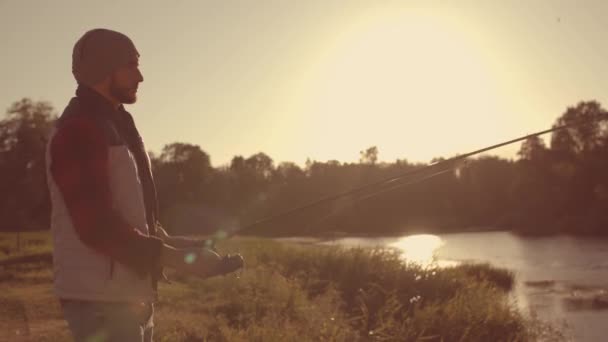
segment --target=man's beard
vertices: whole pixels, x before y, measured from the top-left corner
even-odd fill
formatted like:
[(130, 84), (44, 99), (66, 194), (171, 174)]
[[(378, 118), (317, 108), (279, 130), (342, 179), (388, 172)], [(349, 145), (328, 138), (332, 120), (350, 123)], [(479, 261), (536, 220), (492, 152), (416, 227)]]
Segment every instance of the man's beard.
[(125, 104), (132, 104), (136, 102), (137, 98), (130, 88), (124, 88), (117, 86), (115, 82), (111, 81), (109, 89), (110, 95), (120, 103)]

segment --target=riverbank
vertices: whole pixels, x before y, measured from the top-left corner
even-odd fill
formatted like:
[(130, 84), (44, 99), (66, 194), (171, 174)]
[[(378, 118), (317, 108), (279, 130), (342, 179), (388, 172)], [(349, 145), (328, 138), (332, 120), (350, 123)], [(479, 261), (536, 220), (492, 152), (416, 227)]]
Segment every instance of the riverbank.
[[(559, 336), (552, 329), (522, 315), (508, 299), (507, 293), (513, 285), (513, 276), (510, 272), (485, 265), (466, 265), (442, 269), (424, 269), (414, 264), (404, 263), (397, 253), (292, 244), (253, 238), (238, 238), (221, 243), (218, 247), (222, 253), (238, 251), (245, 256), (246, 267), (240, 274), (204, 280), (174, 273), (168, 274), (174, 284), (160, 284), (160, 301), (157, 305), (155, 339), (162, 341), (284, 341), (330, 340), (335, 341), (418, 340), (422, 338), (431, 341), (473, 341), (538, 340), (548, 335)], [(52, 273), (48, 263), (0, 267), (0, 340), (60, 341), (67, 338), (67, 329), (51, 290)], [(34, 239), (45, 240), (43, 244), (35, 243), (21, 253), (48, 248), (48, 237), (42, 234)]]

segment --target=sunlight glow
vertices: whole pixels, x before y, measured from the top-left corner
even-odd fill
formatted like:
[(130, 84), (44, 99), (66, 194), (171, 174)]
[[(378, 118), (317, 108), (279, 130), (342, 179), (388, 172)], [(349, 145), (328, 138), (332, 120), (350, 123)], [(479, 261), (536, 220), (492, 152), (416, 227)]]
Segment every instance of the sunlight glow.
[[(382, 13), (363, 18), (332, 42), (317, 73), (307, 112), (313, 125), (308, 132), (314, 132), (317, 138), (310, 141), (315, 151), (323, 151), (327, 156), (340, 160), (357, 160), (359, 147), (379, 146), (381, 157), (406, 156), (410, 159), (428, 161), (427, 156), (440, 156), (446, 154), (446, 141), (435, 137), (454, 136), (455, 131), (471, 124), (488, 121), (487, 111), (495, 112), (502, 105), (498, 103), (495, 81), (492, 76), (492, 67), (484, 62), (484, 52), (466, 24), (445, 18), (441, 14), (416, 11), (404, 11), (395, 13)], [(479, 137), (460, 136), (460, 143), (478, 146)]]
[(395, 242), (388, 245), (389, 247), (394, 248), (402, 252), (403, 259), (407, 261), (416, 263), (426, 267), (434, 263), (434, 255), (436, 250), (441, 247), (444, 243), (441, 238), (435, 235), (427, 234), (421, 234), (419, 235), (414, 235), (401, 238)]

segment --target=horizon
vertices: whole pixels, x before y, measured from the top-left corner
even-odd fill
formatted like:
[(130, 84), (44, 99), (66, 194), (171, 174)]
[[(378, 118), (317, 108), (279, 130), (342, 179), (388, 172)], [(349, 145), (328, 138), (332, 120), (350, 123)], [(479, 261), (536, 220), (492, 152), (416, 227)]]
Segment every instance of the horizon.
[[(460, 154), (549, 128), (568, 107), (590, 99), (606, 104), (607, 78), (600, 72), (606, 68), (608, 49), (602, 42), (607, 26), (600, 16), (608, 7), (602, 1), (587, 2), (584, 7), (564, 1), (540, 1), (524, 8), (511, 3), (468, 1), (457, 6), (434, 2), (389, 2), (366, 4), (337, 1), (290, 4), (275, 1), (253, 4), (243, 1), (224, 3), (184, 1), (173, 4), (133, 2), (83, 5), (65, 1), (42, 3), (0, 1), (0, 39), (5, 42), (5, 63), (0, 64), (0, 73), (13, 82), (0, 91), (0, 102), (7, 107), (25, 97), (38, 101), (48, 101), (59, 115), (76, 89), (70, 68), (72, 46), (87, 29), (104, 26), (128, 34), (142, 55), (140, 61), (145, 80), (140, 86), (138, 103), (126, 107), (134, 116), (148, 150), (158, 154), (167, 143), (182, 142), (197, 145), (210, 155), (213, 166), (227, 165), (234, 156), (249, 156), (262, 151), (277, 163), (288, 161), (303, 166), (307, 158), (317, 161), (358, 162), (360, 151), (377, 145), (379, 161), (391, 163), (398, 159), (414, 163), (427, 163), (432, 159)], [(520, 145), (516, 144), (490, 154), (512, 160)]]

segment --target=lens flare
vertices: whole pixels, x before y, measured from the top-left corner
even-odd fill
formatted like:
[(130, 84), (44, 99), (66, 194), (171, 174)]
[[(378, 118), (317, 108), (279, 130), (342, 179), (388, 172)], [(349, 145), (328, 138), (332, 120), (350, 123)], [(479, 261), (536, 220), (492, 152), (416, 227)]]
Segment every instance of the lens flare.
[(222, 229), (216, 232), (215, 236), (217, 240), (221, 240), (226, 239), (228, 235), (226, 231)]
[(195, 253), (189, 253), (184, 257), (184, 261), (188, 264), (190, 264), (194, 263), (197, 257)]

